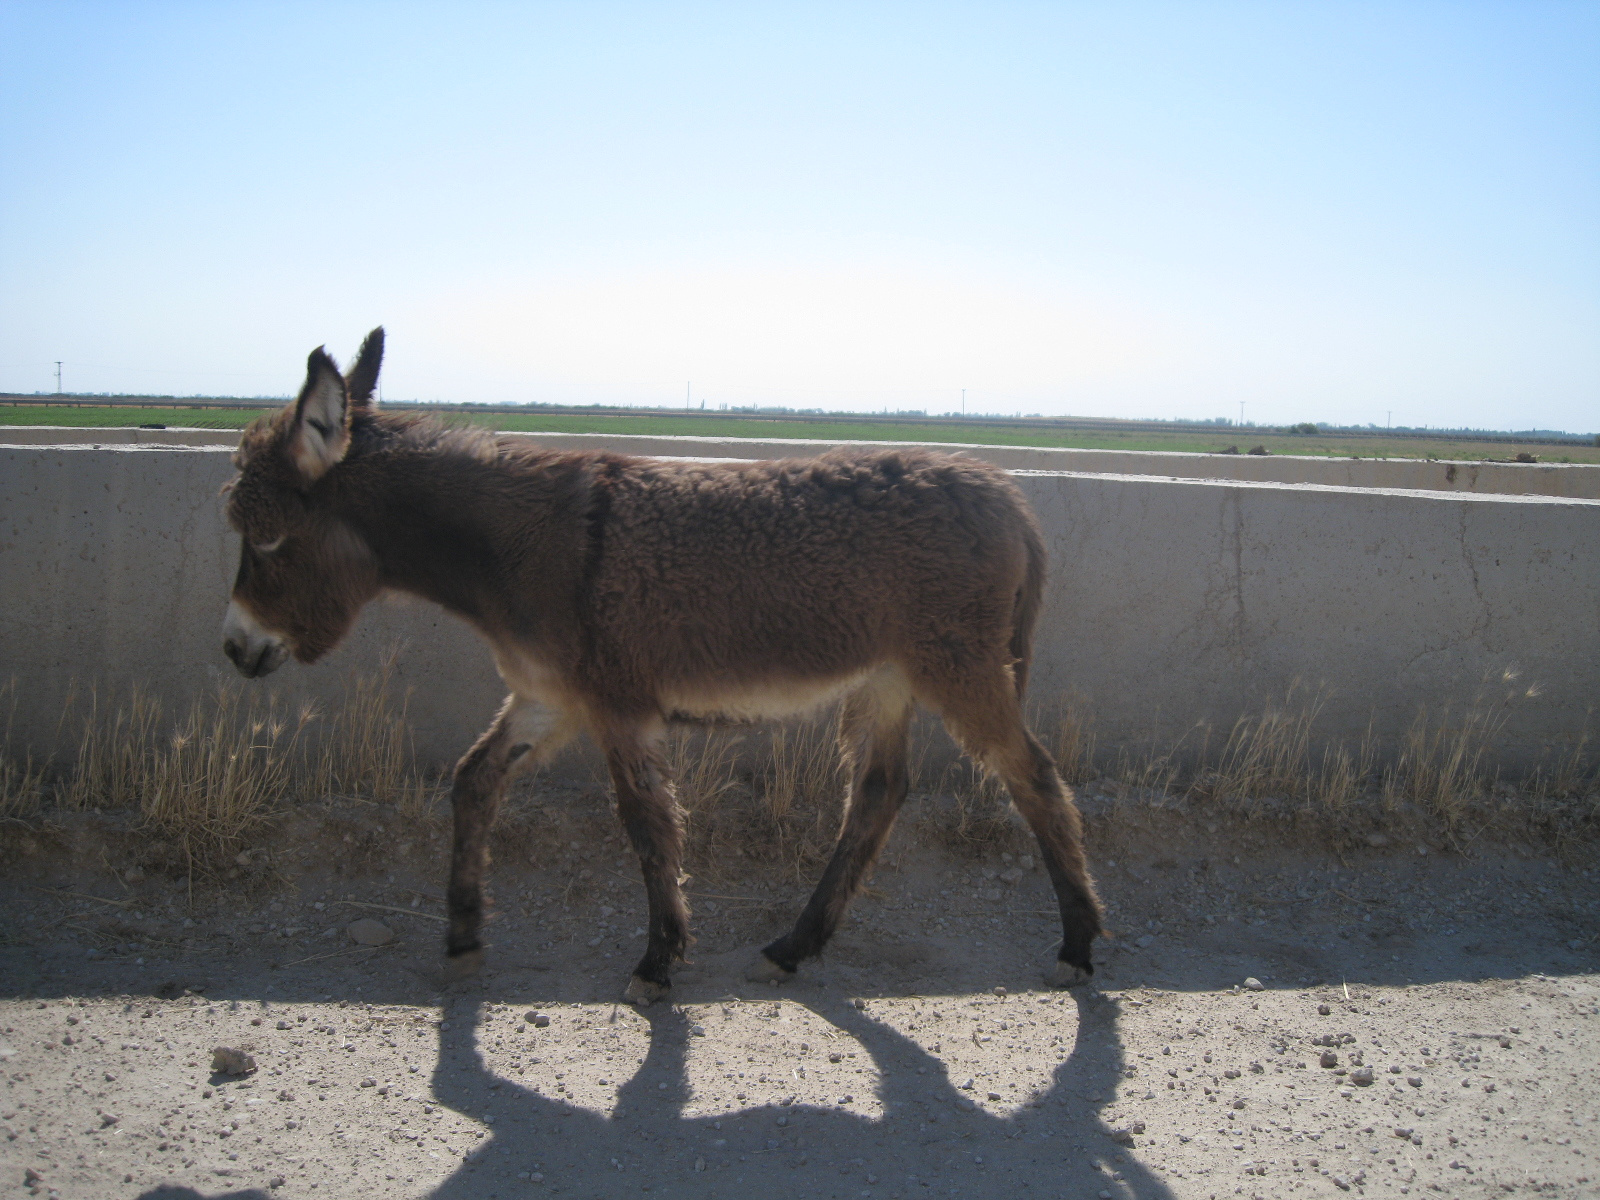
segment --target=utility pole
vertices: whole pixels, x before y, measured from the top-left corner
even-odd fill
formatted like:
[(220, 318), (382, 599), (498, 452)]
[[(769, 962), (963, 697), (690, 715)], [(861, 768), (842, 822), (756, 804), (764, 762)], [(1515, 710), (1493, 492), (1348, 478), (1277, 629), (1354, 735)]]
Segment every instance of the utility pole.
[(1239, 403), (1240, 413), (1239, 424), (1242, 428), (1244, 424), (1244, 417), (1245, 401), (1241, 400)]
[(1392, 410), (1387, 410), (1387, 420), (1386, 427), (1392, 430)]
[(964, 387), (961, 391), (961, 412), (964, 418), (966, 412), (966, 390)]
[(62, 394), (62, 387), (61, 376), (62, 362), (58, 359), (55, 363), (56, 371), (56, 384), (57, 382), (56, 392), (58, 395)]
[(692, 382), (686, 382), (686, 409), (692, 408)]

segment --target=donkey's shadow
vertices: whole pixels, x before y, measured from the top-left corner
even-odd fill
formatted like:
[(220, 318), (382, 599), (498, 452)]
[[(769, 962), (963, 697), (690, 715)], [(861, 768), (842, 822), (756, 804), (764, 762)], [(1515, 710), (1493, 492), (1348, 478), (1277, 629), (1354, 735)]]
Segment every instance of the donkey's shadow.
[(1115, 1005), (1092, 993), (1076, 995), (1079, 1029), (1074, 1047), (1044, 1092), (1010, 1115), (996, 1115), (973, 1103), (949, 1076), (944, 1064), (912, 1041), (850, 1005), (797, 1000), (864, 1048), (878, 1069), (882, 1116), (871, 1117), (839, 1107), (765, 1105), (730, 1113), (688, 1116), (687, 1057), (693, 1023), (670, 1005), (645, 1010), (650, 1044), (639, 1070), (620, 1088), (614, 1114), (608, 1116), (539, 1094), (489, 1071), (476, 1046), (482, 1004), (460, 1005), (442, 1032), (433, 1089), (435, 1100), (477, 1120), (493, 1106), (493, 1129), (431, 1195), (476, 1200), (527, 1194), (536, 1163), (546, 1190), (591, 1197), (654, 1194), (718, 1197), (861, 1196), (903, 1197), (1073, 1194), (1154, 1197), (1172, 1194), (1140, 1164), (1124, 1155), (1098, 1117), (1099, 1100), (1112, 1094), (1124, 1071)]

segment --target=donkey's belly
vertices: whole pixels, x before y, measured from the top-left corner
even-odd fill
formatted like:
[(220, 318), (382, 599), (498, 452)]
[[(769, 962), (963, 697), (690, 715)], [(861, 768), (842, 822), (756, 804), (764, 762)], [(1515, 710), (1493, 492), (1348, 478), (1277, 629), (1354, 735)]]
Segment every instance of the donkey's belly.
[(669, 718), (702, 720), (753, 721), (779, 719), (811, 711), (861, 687), (875, 672), (869, 669), (837, 677), (765, 681), (755, 684), (733, 684), (722, 686), (709, 684), (687, 685), (665, 690), (661, 697), (662, 710)]

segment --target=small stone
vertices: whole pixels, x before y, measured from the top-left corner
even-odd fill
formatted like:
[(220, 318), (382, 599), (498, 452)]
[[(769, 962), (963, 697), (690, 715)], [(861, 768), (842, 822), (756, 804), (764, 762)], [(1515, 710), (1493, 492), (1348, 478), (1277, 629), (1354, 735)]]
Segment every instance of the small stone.
[(372, 1077), (369, 1077), (362, 1079), (359, 1086), (362, 1088), (371, 1088), (376, 1086), (376, 1079)]
[(270, 1179), (268, 1184), (269, 1188), (274, 1189), (284, 1186), (286, 1181), (284, 1175), (275, 1175)]
[(691, 1035), (697, 1037), (706, 1037), (706, 1030), (704, 1026), (696, 1024), (691, 1029)]
[(1000, 1101), (1002, 1098), (1000, 1093), (992, 1091), (987, 1093), (987, 1099), (990, 1101)]
[(1232, 1104), (1232, 1108), (1237, 1111), (1242, 1111), (1245, 1107), (1245, 1101), (1242, 1099), (1236, 1099)]
[(1367, 835), (1366, 839), (1369, 846), (1377, 848), (1385, 847), (1389, 844), (1390, 840), (1386, 834), (1375, 832)]
[(1332, 1181), (1334, 1185), (1342, 1190), (1346, 1191), (1350, 1190), (1351, 1184), (1342, 1176), (1332, 1176)]
[(1112, 1130), (1110, 1134), (1112, 1140), (1118, 1144), (1126, 1146), (1130, 1146), (1134, 1144), (1134, 1135), (1131, 1129), (1127, 1128), (1118, 1128)]
[(1415, 1075), (1406, 1077), (1409, 1085), (1415, 1088), (1421, 1088), (1423, 1084), (1422, 1077)]
[(1413, 1129), (1409, 1127), (1395, 1127), (1393, 1130), (1393, 1136), (1402, 1140), (1409, 1140), (1413, 1134)]
[(1020, 868), (1025, 871), (1032, 871), (1035, 866), (1035, 861), (1032, 856), (1026, 854), (1019, 857), (1017, 861)]
[(1243, 984), (1244, 988), (1251, 991), (1259, 991), (1264, 990), (1264, 984), (1258, 979), (1254, 977), (1247, 977)]
[(1012, 867), (1000, 873), (998, 877), (1001, 881), (1010, 884), (1014, 884), (1023, 878), (1024, 873), (1020, 868)]
[(524, 1015), (525, 1021), (532, 1024), (537, 1028), (547, 1028), (550, 1024), (550, 1019), (548, 1015), (531, 1010)]
[(1510, 1048), (1511, 1044), (1511, 1041), (1509, 1037), (1502, 1036), (1497, 1040), (1501, 1048)]
[(1350, 1082), (1358, 1086), (1369, 1086), (1373, 1083), (1374, 1077), (1372, 1067), (1362, 1066), (1351, 1071), (1349, 1078)]
[(1324, 1068), (1332, 1068), (1338, 1066), (1338, 1055), (1334, 1052), (1330, 1050), (1322, 1053), (1319, 1059), (1319, 1065)]
[(288, 1021), (279, 1019), (276, 1023), (276, 1029), (281, 1030), (287, 1030), (292, 1027)]
[(1331, 1008), (1328, 1004), (1324, 1003), (1318, 1005), (1318, 1014), (1321, 1015), (1326, 1016), (1331, 1014)]
[(131, 867), (125, 872), (124, 877), (125, 881), (129, 883), (137, 883), (142, 882), (145, 878), (145, 872), (138, 866), (136, 865)]
[(29, 1184), (33, 1184), (41, 1182), (43, 1177), (37, 1169), (30, 1167), (25, 1169), (24, 1176), (25, 1183)]
[(235, 1048), (220, 1046), (214, 1049), (211, 1066), (212, 1072), (230, 1075), (244, 1075), (257, 1070), (257, 1064), (251, 1055)]
[(380, 946), (389, 944), (395, 937), (394, 932), (382, 922), (371, 918), (363, 918), (348, 925), (346, 931), (353, 941), (366, 946)]
[(993, 989), (993, 994), (999, 997), (1003, 997), (1008, 994), (1006, 988), (1002, 986), (998, 986)]

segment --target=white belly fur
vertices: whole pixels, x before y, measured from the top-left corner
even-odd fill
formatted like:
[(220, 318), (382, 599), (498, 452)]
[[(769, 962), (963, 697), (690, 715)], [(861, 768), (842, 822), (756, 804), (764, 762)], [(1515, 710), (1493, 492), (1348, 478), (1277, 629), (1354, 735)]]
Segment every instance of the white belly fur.
[[(818, 709), (864, 685), (875, 676), (892, 671), (895, 679), (882, 678), (883, 685), (904, 687), (897, 670), (881, 667), (830, 678), (775, 680), (752, 684), (735, 684), (721, 687), (707, 682), (666, 689), (658, 699), (664, 716), (743, 721), (777, 720)], [(517, 699), (569, 711), (575, 706), (557, 673), (532, 656), (498, 647), (493, 650), (498, 673)]]
[(739, 721), (777, 720), (815, 710), (862, 686), (874, 672), (862, 671), (847, 676), (824, 679), (770, 681), (754, 685), (735, 685), (724, 688), (703, 685), (670, 690), (662, 696), (662, 708), (667, 715), (710, 719), (717, 718)]

